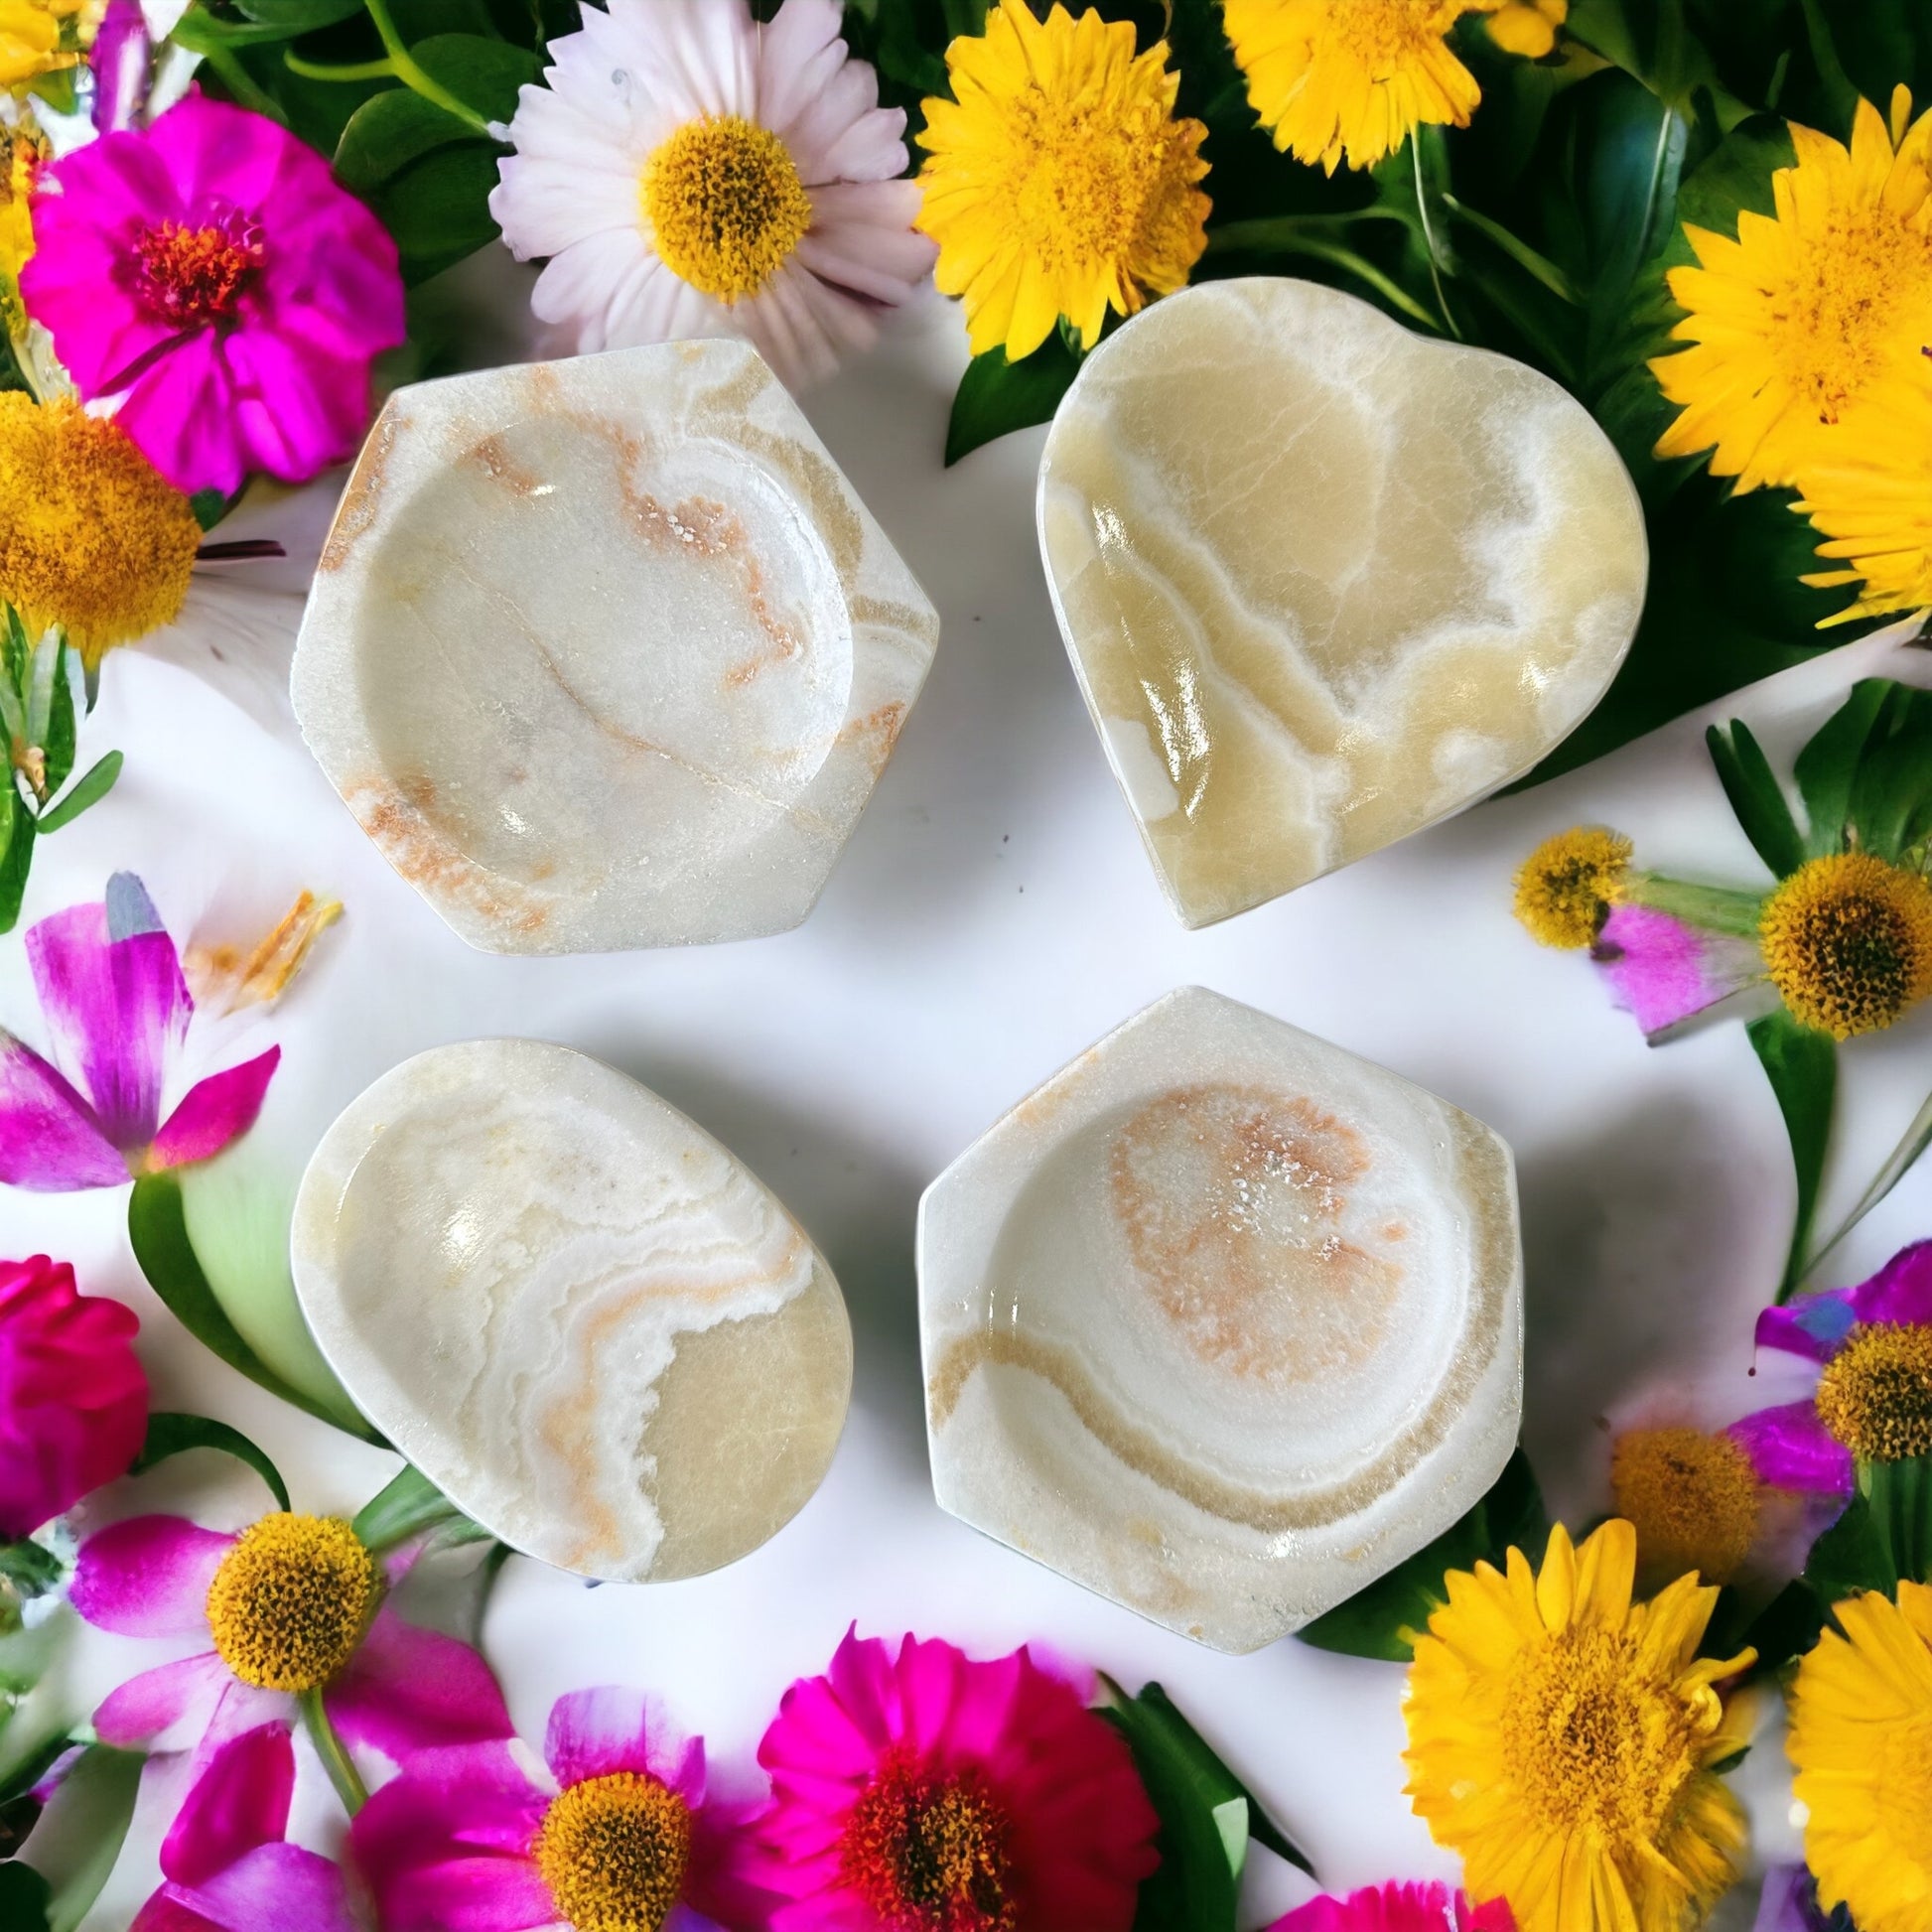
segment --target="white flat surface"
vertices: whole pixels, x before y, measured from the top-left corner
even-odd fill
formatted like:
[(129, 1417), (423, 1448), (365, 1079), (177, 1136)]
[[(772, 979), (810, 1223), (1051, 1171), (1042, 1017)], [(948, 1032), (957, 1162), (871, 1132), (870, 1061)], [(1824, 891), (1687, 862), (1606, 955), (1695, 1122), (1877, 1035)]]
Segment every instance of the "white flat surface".
[[(1454, 1870), (1402, 1799), (1400, 1669), (1281, 1643), (1248, 1658), (1219, 1657), (1107, 1604), (939, 1514), (928, 1489), (911, 1277), (914, 1207), (922, 1186), (1016, 1099), (1131, 1012), (1177, 984), (1200, 982), (1385, 1063), (1491, 1123), (1519, 1160), (1528, 1255), (1528, 1443), (1553, 1497), (1580, 1521), (1605, 1504), (1603, 1416), (1655, 1402), (1667, 1382), (1700, 1376), (1721, 1420), (1767, 1399), (1748, 1379), (1750, 1319), (1777, 1280), (1791, 1191), (1782, 1128), (1740, 1027), (1729, 1023), (1650, 1050), (1581, 957), (1538, 950), (1510, 919), (1510, 871), (1537, 838), (1581, 818), (1619, 825), (1648, 865), (1740, 884), (1762, 876), (1725, 805), (1693, 718), (1546, 789), (1492, 803), (1222, 926), (1187, 934), (1169, 913), (1080, 702), (1049, 612), (1032, 525), (1037, 429), (942, 470), (938, 457), (963, 339), (956, 314), (933, 300), (869, 361), (807, 401), (809, 415), (943, 613), (934, 674), (820, 907), (799, 931), (744, 944), (610, 957), (520, 961), (471, 953), (378, 859), (298, 744), (277, 743), (189, 675), (128, 652), (112, 660), (82, 756), (124, 747), (127, 771), (112, 799), (42, 850), (26, 916), (98, 895), (110, 870), (138, 870), (179, 936), (214, 901), (270, 915), (305, 886), (341, 897), (348, 910), (271, 1024), (286, 1055), (245, 1160), (295, 1170), (338, 1109), (396, 1060), (439, 1041), (514, 1033), (568, 1041), (642, 1079), (732, 1147), (801, 1218), (840, 1275), (857, 1330), (857, 1386), (850, 1424), (825, 1488), (773, 1542), (727, 1572), (675, 1586), (590, 1587), (521, 1560), (502, 1576), (485, 1638), (523, 1731), (536, 1737), (554, 1695), (607, 1680), (650, 1686), (725, 1758), (747, 1760), (786, 1682), (825, 1664), (843, 1631), (940, 1633), (985, 1655), (1033, 1638), (1095, 1662), (1131, 1686), (1160, 1678), (1336, 1886)], [(56, 1197), (0, 1193), (0, 1253), (48, 1249), (138, 1309), (157, 1406), (213, 1413), (251, 1432), (284, 1463), (301, 1508), (352, 1510), (395, 1465), (259, 1394), (185, 1336), (147, 1293), (124, 1243), (121, 1193)], [(1827, 1221), (1856, 1194), (1932, 1083), (1932, 1005), (1890, 1035), (1849, 1048)], [(1867, 642), (1719, 706), (1753, 723), (1780, 768), (1857, 673), (1932, 681), (1927, 654)], [(93, 1518), (178, 1506), (235, 1525), (263, 1507), (261, 1490), (201, 1456), (103, 1495)], [(1842, 1257), (1851, 1280), (1932, 1226), (1932, 1167), (1905, 1183)], [(153, 1881), (151, 1818), (88, 1926), (122, 1926)], [(83, 1667), (96, 1691), (169, 1655), (165, 1645), (89, 1635)], [(1767, 1851), (1791, 1842), (1775, 1745), (1745, 1767)], [(40, 1037), (21, 946), (0, 944), (0, 1025)], [(1250, 1895), (1256, 1924), (1307, 1889), (1260, 1854)], [(323, 1802), (304, 1811), (327, 1844)]]

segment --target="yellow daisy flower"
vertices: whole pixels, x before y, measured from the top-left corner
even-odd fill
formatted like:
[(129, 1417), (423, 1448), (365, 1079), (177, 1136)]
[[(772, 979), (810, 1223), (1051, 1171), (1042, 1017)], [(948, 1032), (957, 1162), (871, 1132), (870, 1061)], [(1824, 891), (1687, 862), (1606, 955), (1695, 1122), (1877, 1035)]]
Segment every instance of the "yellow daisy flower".
[(1512, 1548), (1504, 1575), (1485, 1564), (1447, 1576), (1448, 1600), (1417, 1645), (1407, 1687), (1409, 1796), (1439, 1843), (1460, 1852), (1470, 1895), (1507, 1897), (1521, 1932), (1680, 1932), (1697, 1925), (1736, 1877), (1745, 1835), (1743, 1810), (1710, 1767), (1741, 1749), (1749, 1734), (1748, 1699), (1725, 1703), (1715, 1686), (1752, 1661), (1751, 1651), (1723, 1662), (1695, 1655), (1719, 1593), (1683, 1576), (1647, 1604), (1632, 1603), (1637, 1536), (1628, 1521), (1611, 1520), (1575, 1549), (1563, 1526), (1553, 1529), (1540, 1573)]
[(135, 641), (175, 621), (183, 605), (202, 535), (188, 498), (161, 478), (122, 430), (67, 398), (42, 404), (17, 391), (0, 393), (0, 599), (14, 607), (33, 638), (59, 623), (90, 669), (113, 646)]
[(1344, 158), (1351, 168), (1366, 169), (1398, 149), (1421, 123), (1465, 126), (1481, 95), (1476, 80), (1448, 45), (1447, 36), (1462, 14), (1498, 12), (1508, 0), (1225, 0), (1224, 25), (1237, 63), (1247, 78), (1250, 103), (1278, 146), (1331, 174)]
[(1795, 506), (1826, 539), (1817, 554), (1837, 567), (1805, 577), (1804, 582), (1823, 589), (1862, 585), (1852, 605), (1824, 621), (1828, 624), (1917, 611), (1932, 605), (1932, 387), (1921, 377), (1917, 382), (1886, 384), (1881, 395), (1847, 412), (1831, 449), (1810, 460), (1798, 482), (1803, 498)]
[(1782, 881), (1765, 902), (1758, 933), (1767, 972), (1795, 1019), (1840, 1040), (1887, 1028), (1932, 991), (1932, 888), (1925, 876), (1866, 853), (1840, 853), (1813, 859)]
[(23, 88), (45, 74), (76, 66), (79, 55), (70, 35), (64, 35), (62, 24), (79, 13), (79, 0), (0, 0), (0, 87)]
[(1510, 0), (1485, 20), (1485, 27), (1491, 41), (1504, 51), (1530, 60), (1542, 60), (1554, 51), (1558, 30), (1568, 19), (1569, 0)]
[(1576, 951), (1593, 943), (1609, 907), (1618, 901), (1633, 853), (1631, 840), (1604, 827), (1580, 826), (1552, 836), (1534, 849), (1513, 880), (1515, 916), (1541, 945)]
[(1178, 76), (1168, 70), (1165, 41), (1136, 56), (1134, 27), (1087, 10), (1076, 20), (1056, 4), (1041, 23), (1021, 0), (1005, 0), (989, 14), (984, 35), (953, 40), (946, 59), (955, 100), (925, 100), (923, 207), (916, 225), (940, 247), (935, 279), (941, 292), (962, 298), (974, 354), (1002, 345), (1014, 361), (1034, 351), (1064, 317), (1087, 348), (1097, 343), (1107, 312), (1133, 315), (1147, 298), (1181, 289), (1204, 248), (1209, 199), (1195, 187), (1208, 171), (1197, 151), (1206, 131), (1199, 121), (1173, 118)]
[(1902, 86), (1893, 93), (1890, 127), (1869, 102), (1859, 103), (1850, 147), (1800, 125), (1790, 127), (1797, 164), (1774, 174), (1775, 217), (1740, 210), (1735, 238), (1686, 226), (1700, 266), (1675, 268), (1668, 277), (1672, 295), (1690, 313), (1671, 333), (1694, 345), (1650, 363), (1665, 396), (1683, 410), (1655, 447), (1662, 458), (1710, 452), (1713, 473), (1737, 478), (1739, 489), (1802, 483), (1808, 462), (1863, 454), (1846, 416), (1857, 400), (1918, 375), (1922, 347), (1932, 340), (1932, 114), (1908, 125), (1911, 98)]
[(1800, 1663), (1791, 1695), (1787, 1750), (1797, 1770), (1795, 1794), (1806, 1809), (1806, 1855), (1826, 1909), (1847, 1904), (1861, 1932), (1925, 1932), (1932, 1923), (1932, 1587), (1908, 1580), (1899, 1586), (1896, 1602), (1873, 1591), (1840, 1602), (1834, 1614), (1843, 1633), (1828, 1629)]

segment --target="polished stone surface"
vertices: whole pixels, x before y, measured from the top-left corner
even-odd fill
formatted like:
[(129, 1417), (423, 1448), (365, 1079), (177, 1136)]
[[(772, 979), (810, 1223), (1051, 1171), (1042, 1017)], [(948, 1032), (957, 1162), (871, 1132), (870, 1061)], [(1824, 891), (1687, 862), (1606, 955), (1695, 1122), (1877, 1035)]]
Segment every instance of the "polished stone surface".
[(793, 927), (808, 914), (888, 759), (933, 656), (937, 614), (783, 388), (747, 345), (710, 342), (645, 347), (434, 381), (397, 391), (380, 415), (342, 500), (304, 620), (291, 680), (298, 719), (324, 770), (390, 864), (474, 946), (512, 954), (609, 950), (758, 936)]
[(514, 1548), (587, 1578), (661, 1582), (713, 1571), (759, 1547), (799, 1510), (821, 1482), (842, 1430), (852, 1381), (851, 1335), (841, 1293), (823, 1257), (770, 1191), (720, 1144), (640, 1084), (587, 1056), (547, 1042), (499, 1038), (432, 1048), (378, 1078), (329, 1129), (301, 1184), (291, 1237), (296, 1291), (320, 1348), (367, 1418), (464, 1511)]
[(951, 1514), (1159, 1623), (1224, 1651), (1251, 1652), (1343, 1600), (1446, 1529), (1493, 1484), (1517, 1441), (1521, 1402), (1522, 1274), (1513, 1159), (1491, 1129), (1394, 1074), (1216, 993), (1187, 987), (1157, 1001), (1024, 1100), (931, 1184), (920, 1207), (918, 1273), (928, 1429), (936, 1495)]
[(1053, 421), (1039, 475), (1038, 531), (1059, 621), (1096, 726), (1173, 908), (1192, 927), (1245, 910), (1454, 812), (1529, 769), (1592, 709), (1624, 657), (1644, 602), (1647, 548), (1635, 489), (1609, 442), (1582, 406), (1551, 380), (1507, 357), (1418, 337), (1352, 296), (1298, 280), (1262, 278), (1200, 285), (1155, 304), (1089, 355)]

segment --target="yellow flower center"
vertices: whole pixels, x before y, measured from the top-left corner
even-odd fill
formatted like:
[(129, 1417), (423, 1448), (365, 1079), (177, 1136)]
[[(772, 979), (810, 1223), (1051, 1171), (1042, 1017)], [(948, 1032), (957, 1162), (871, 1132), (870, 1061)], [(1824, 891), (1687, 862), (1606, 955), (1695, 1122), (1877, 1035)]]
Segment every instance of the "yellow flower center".
[(881, 1922), (895, 1932), (1013, 1932), (1020, 1918), (1008, 1884), (1010, 1825), (1004, 1810), (971, 1772), (947, 1779), (920, 1773), (902, 1756), (888, 1756), (852, 1812), (841, 1847), (842, 1875)]
[(793, 252), (811, 225), (811, 204), (790, 153), (777, 135), (738, 115), (726, 115), (685, 122), (647, 158), (640, 181), (641, 207), (657, 252), (667, 267), (692, 286), (728, 305), (758, 293)]
[(1532, 853), (1515, 877), (1515, 916), (1541, 945), (1579, 950), (1594, 942), (1608, 907), (1616, 901), (1633, 850), (1630, 840), (1601, 827), (1577, 827), (1548, 839)]
[(1527, 1806), (1526, 1826), (1552, 1841), (1587, 1833), (1600, 1841), (1652, 1845), (1698, 1767), (1699, 1733), (1684, 1698), (1651, 1672), (1634, 1640), (1619, 1629), (1574, 1624), (1527, 1647), (1515, 1662), (1501, 1725), (1505, 1767)]
[(1865, 1461), (1890, 1461), (1932, 1453), (1932, 1325), (1879, 1323), (1859, 1328), (1823, 1370), (1816, 1395), (1817, 1416), (1835, 1440)]
[(657, 1932), (679, 1899), (691, 1856), (691, 1816), (685, 1801), (662, 1782), (645, 1774), (625, 1771), (594, 1777), (568, 1787), (548, 1806), (531, 1853), (559, 1914), (578, 1932)]
[(90, 665), (114, 645), (129, 642), (173, 621), (182, 609), (202, 534), (187, 497), (163, 481), (122, 430), (66, 399), (40, 404), (18, 391), (0, 393), (0, 599), (14, 607), (33, 638), (59, 623)]
[(1679, 1425), (1628, 1431), (1617, 1438), (1612, 1449), (1610, 1478), (1615, 1512), (1636, 1528), (1640, 1560), (1647, 1575), (1665, 1582), (1695, 1569), (1707, 1584), (1730, 1583), (1747, 1557), (1759, 1531), (1761, 1492), (1748, 1455), (1732, 1438)]
[(243, 1533), (221, 1562), (208, 1592), (207, 1608), (217, 1652), (237, 1679), (259, 1688), (294, 1693), (318, 1689), (332, 1681), (352, 1656), (376, 1601), (381, 1582), (374, 1560), (345, 1522), (281, 1511), (262, 1518)]
[(1888, 1027), (1932, 989), (1932, 888), (1922, 875), (1856, 852), (1814, 859), (1784, 881), (1766, 902), (1759, 935), (1769, 977), (1798, 1021), (1841, 1039)]

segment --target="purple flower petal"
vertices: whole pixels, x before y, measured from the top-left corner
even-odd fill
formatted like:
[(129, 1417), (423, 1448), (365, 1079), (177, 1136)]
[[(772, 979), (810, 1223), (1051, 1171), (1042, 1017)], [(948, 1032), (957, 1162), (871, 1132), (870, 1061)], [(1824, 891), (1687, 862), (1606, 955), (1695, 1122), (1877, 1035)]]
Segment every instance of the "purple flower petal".
[(1653, 907), (1623, 903), (1612, 908), (1590, 952), (1609, 983), (1615, 1003), (1633, 1014), (1646, 1035), (1652, 1037), (1719, 1003), (1762, 976), (1762, 961), (1750, 941), (1703, 932)]
[(528, 1857), (548, 1803), (505, 1745), (498, 1742), (423, 1752), (371, 1798), (354, 1820), (350, 1836), (355, 1862), (369, 1884), (385, 1932), (508, 1932), (557, 1922), (555, 1906)]
[(1860, 1321), (1898, 1324), (1932, 1324), (1932, 1241), (1922, 1241), (1904, 1248), (1869, 1280), (1849, 1292), (1850, 1305)]
[(124, 1184), (130, 1176), (124, 1158), (102, 1133), (87, 1103), (54, 1067), (4, 1030), (0, 1030), (0, 1181), (36, 1191), (59, 1192)]
[(1852, 1291), (1834, 1290), (1803, 1295), (1786, 1307), (1768, 1307), (1758, 1316), (1754, 1332), (1754, 1345), (1797, 1355), (1823, 1364), (1834, 1356), (1859, 1318), (1852, 1302)]
[(151, 1172), (173, 1169), (211, 1158), (255, 1124), (271, 1078), (279, 1062), (280, 1049), (277, 1045), (250, 1060), (201, 1081), (188, 1093), (153, 1140), (147, 1164)]
[(638, 1690), (605, 1686), (564, 1695), (552, 1705), (543, 1754), (561, 1787), (613, 1772), (629, 1771), (655, 1776), (694, 1807), (703, 1802), (705, 1783), (703, 1740), (686, 1737), (668, 1723), (660, 1707)]
[(409, 1624), (386, 1602), (349, 1665), (324, 1695), (329, 1714), (345, 1740), (372, 1745), (400, 1764), (422, 1750), (508, 1738), (514, 1731), (494, 1676), (476, 1650), (456, 1639)]
[(222, 1932), (359, 1932), (350, 1908), (344, 1873), (334, 1863), (311, 1850), (275, 1842), (250, 1851), (222, 1870), (181, 1892), (185, 1902)]
[(79, 1551), (69, 1598), (82, 1619), (118, 1634), (147, 1637), (207, 1635), (207, 1600), (217, 1568), (237, 1538), (207, 1530), (181, 1517), (154, 1514), (110, 1525), (88, 1539)]
[(1804, 1864), (1776, 1864), (1767, 1868), (1752, 1932), (1831, 1932), (1835, 1924), (1850, 1924), (1849, 1917), (1842, 1920), (1823, 1911), (1818, 1904), (1814, 1880)]
[(219, 1657), (211, 1650), (148, 1670), (118, 1687), (97, 1708), (92, 1719), (100, 1741), (123, 1748), (142, 1748), (176, 1727), (196, 1737), (204, 1730), (232, 1681)]
[(1755, 1412), (1730, 1425), (1727, 1433), (1746, 1450), (1761, 1482), (1773, 1487), (1798, 1492), (1849, 1496), (1855, 1484), (1852, 1454), (1832, 1438), (1818, 1418), (1814, 1402), (1805, 1400)]
[(170, 1886), (165, 1885), (146, 1901), (130, 1925), (129, 1932), (222, 1932), (222, 1928), (179, 1901)]
[(166, 1062), (185, 1036), (193, 1007), (172, 938), (152, 925), (152, 906), (138, 883), (121, 874), (110, 886), (109, 902), (76, 905), (38, 923), (27, 935), (27, 951), (44, 1012), (55, 1036), (55, 1055), (86, 1091), (104, 1136), (124, 1153), (143, 1149), (155, 1134)]
[(280, 1842), (285, 1836), (294, 1782), (295, 1761), (287, 1722), (263, 1725), (227, 1741), (212, 1753), (195, 1781), (163, 1843), (159, 1863), (165, 1877), (188, 1886), (200, 1885), (255, 1849)]
[(151, 42), (138, 0), (110, 0), (88, 59), (95, 77), (95, 95), (92, 118), (96, 131), (103, 133), (133, 126), (147, 91)]

